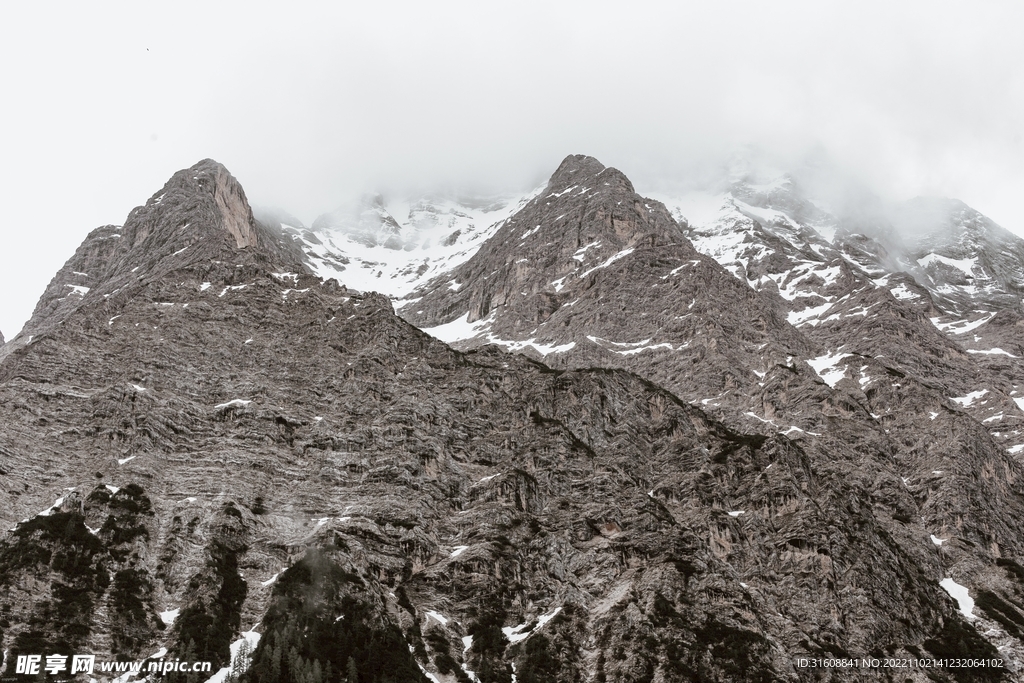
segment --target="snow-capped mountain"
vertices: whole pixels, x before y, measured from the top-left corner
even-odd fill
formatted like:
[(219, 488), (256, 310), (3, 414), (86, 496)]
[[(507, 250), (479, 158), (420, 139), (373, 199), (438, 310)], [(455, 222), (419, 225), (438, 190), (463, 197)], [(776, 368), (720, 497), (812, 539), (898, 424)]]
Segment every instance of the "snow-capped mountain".
[(895, 297), (922, 305), (925, 309), (944, 316), (973, 316), (1005, 309), (1019, 309), (1024, 295), (1024, 241), (956, 199), (919, 198), (888, 207), (870, 223), (830, 213), (825, 203), (809, 195), (791, 176), (784, 174), (767, 183), (733, 182), (724, 193), (690, 192), (677, 195), (654, 195), (668, 206), (698, 250), (712, 256), (757, 290), (782, 283), (791, 286), (812, 271), (782, 269), (780, 260), (826, 265), (841, 259), (889, 290)]
[(957, 199), (918, 198), (901, 205), (894, 216), (898, 227), (917, 238), (909, 257), (911, 273), (928, 288), (936, 302), (944, 309), (955, 314), (994, 312), (1005, 309), (1020, 310), (1024, 289), (1024, 241)]
[[(845, 376), (856, 376), (854, 365), (864, 356), (894, 358), (941, 384), (953, 378), (974, 378), (969, 381), (999, 388), (1005, 398), (966, 403), (997, 438), (1020, 450), (1021, 430), (1004, 426), (1004, 415), (1015, 415), (1010, 400), (1024, 396), (1024, 350), (1016, 336), (1021, 318), (1021, 278), (1024, 271), (1024, 241), (956, 200), (916, 199), (877, 213), (874, 222), (847, 219), (829, 212), (790, 176), (783, 174), (767, 182), (754, 183), (739, 178), (720, 193), (683, 193), (661, 197), (698, 250), (710, 255), (755, 290), (777, 292), (786, 301), (788, 321), (828, 350), (849, 354)], [(936, 340), (935, 330), (972, 357), (973, 363), (961, 367), (948, 352), (919, 354), (927, 348), (952, 348)], [(992, 380), (982, 380), (972, 367), (984, 366)], [(841, 360), (833, 369), (833, 377), (840, 377)]]
[[(984, 220), (960, 209), (950, 235), (934, 229), (909, 248), (885, 214), (835, 210), (791, 177), (734, 178), (714, 192), (643, 197), (623, 173), (586, 156), (569, 156), (539, 191), (503, 202), (480, 203), (434, 197), (403, 204), (369, 196), (304, 226), (281, 211), (251, 211), (238, 181), (213, 160), (181, 171), (121, 225), (97, 228), (51, 282), (24, 332), (0, 348), (0, 518), (0, 640), (10, 664), (30, 654), (94, 652), (99, 658), (207, 660), (254, 683), (685, 681), (818, 681), (823, 670), (798, 666), (799, 659), (968, 659), (1003, 663), (969, 669), (932, 666), (922, 675), (936, 681), (1010, 680), (1024, 668), (1024, 383), (1017, 341), (1024, 320), (1009, 297), (1016, 245)], [(876, 680), (887, 672), (831, 668), (829, 681)], [(943, 258), (961, 263), (984, 287), (955, 280)]]

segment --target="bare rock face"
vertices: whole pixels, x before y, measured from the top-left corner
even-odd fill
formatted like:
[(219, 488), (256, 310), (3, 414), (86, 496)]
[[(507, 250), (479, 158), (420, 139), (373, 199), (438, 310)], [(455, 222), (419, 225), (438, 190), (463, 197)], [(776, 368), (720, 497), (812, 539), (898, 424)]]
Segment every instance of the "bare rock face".
[(544, 191), (497, 230), (469, 261), (410, 295), (411, 301), (399, 309), (404, 318), (463, 349), (493, 343), (527, 353), (557, 367), (619, 367), (636, 371), (690, 401), (753, 393), (766, 370), (810, 351), (807, 340), (786, 323), (780, 299), (752, 291), (710, 258), (697, 252), (661, 203), (637, 196), (629, 180), (617, 169), (606, 168), (590, 156), (570, 156), (557, 169)]
[[(944, 572), (1005, 596), (1017, 591), (997, 562), (1019, 538), (1024, 515), (1019, 489), (1011, 493), (973, 477), (974, 471), (1018, 471), (1019, 412), (1012, 398), (1018, 385), (1005, 373), (1005, 356), (967, 349), (944, 335), (929, 318), (946, 314), (911, 274), (887, 271), (897, 262), (898, 246), (836, 225), (785, 182), (766, 189), (734, 186), (731, 212), (706, 226), (674, 225), (659, 204), (638, 197), (621, 174), (588, 158), (569, 157), (535, 201), (511, 218), (467, 263), (417, 292), (401, 310), (404, 317), (465, 349), (491, 343), (533, 354), (556, 367), (627, 367), (741, 430), (798, 440), (815, 462), (845, 462), (858, 472), (875, 471), (881, 453), (901, 489), (914, 493), (916, 512), (891, 496), (896, 491), (880, 484), (894, 522), (888, 532), (904, 539), (908, 553), (925, 551), (924, 539), (942, 548)], [(1008, 632), (990, 629), (1001, 648), (1020, 648)], [(614, 218), (623, 206), (643, 207), (638, 219)], [(692, 252), (687, 236), (722, 265)], [(657, 257), (638, 257), (643, 241), (649, 240)], [(583, 215), (584, 237), (567, 217)], [(606, 176), (613, 180), (602, 186), (592, 179)], [(613, 353), (594, 354), (595, 344)]]
[(213, 171), (214, 196), (220, 216), (223, 229), (227, 230), (235, 239), (237, 248), (253, 247), (258, 243), (253, 226), (254, 222), (253, 215), (240, 185), (230, 175), (225, 168), (221, 167)]
[[(501, 227), (465, 267), (405, 307), (422, 323), (486, 322), (497, 338), (568, 346), (554, 367), (487, 345), (459, 352), (397, 316), (385, 296), (351, 291), (306, 272), (301, 253), (252, 215), (226, 170), (209, 160), (178, 174), (122, 227), (96, 230), (50, 284), (25, 332), (0, 351), (0, 522), (0, 637), (10, 665), (18, 654), (93, 652), (100, 658), (143, 658), (166, 646), (171, 657), (229, 664), (231, 643), (251, 629), (261, 634), (245, 679), (251, 681), (542, 681), (814, 681), (824, 672), (797, 667), (797, 657), (1004, 657), (996, 637), (1013, 647), (1024, 623), (1023, 471), (971, 414), (948, 404), (934, 421), (922, 416), (941, 394), (928, 370), (965, 367), (966, 352), (951, 344), (913, 354), (916, 375), (881, 357), (863, 358), (873, 380), (859, 389), (823, 380), (809, 361), (824, 348), (787, 322), (786, 297), (752, 289), (692, 246), (663, 206), (637, 198), (625, 176), (578, 156), (563, 163), (548, 190)], [(902, 671), (888, 680), (1011, 681), (1009, 668)], [(952, 573), (977, 595), (975, 615), (965, 616), (938, 582)], [(922, 313), (889, 301), (888, 320), (905, 320), (896, 333), (917, 344)], [(827, 681), (879, 680), (878, 671), (831, 669)], [(630, 365), (665, 343), (685, 359)], [(923, 475), (933, 458), (946, 458), (949, 472)], [(851, 270), (820, 290), (857, 284)], [(753, 418), (738, 410), (754, 399), (762, 405)], [(718, 380), (720, 400), (698, 400)], [(881, 419), (870, 414), (880, 404), (899, 409)], [(704, 411), (718, 401), (723, 421)]]
[(306, 272), (300, 252), (274, 228), (258, 229), (241, 187), (223, 166), (212, 160), (204, 160), (189, 169), (179, 171), (144, 205), (133, 210), (123, 226), (104, 226), (93, 231), (50, 283), (37, 305), (32, 317), (11, 346), (5, 346), (3, 353), (9, 353), (32, 337), (60, 323), (81, 306), (100, 303), (109, 308), (113, 299), (124, 298), (137, 287), (159, 279), (177, 269), (197, 266), (211, 272), (211, 277), (221, 277), (231, 268), (248, 264)]

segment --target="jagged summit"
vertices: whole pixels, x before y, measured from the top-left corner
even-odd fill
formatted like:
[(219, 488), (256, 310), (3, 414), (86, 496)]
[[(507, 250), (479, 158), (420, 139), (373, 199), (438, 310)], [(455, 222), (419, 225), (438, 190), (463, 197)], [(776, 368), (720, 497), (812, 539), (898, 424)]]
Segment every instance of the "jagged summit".
[[(405, 308), (403, 315), (423, 326), (447, 323), (467, 312), (469, 324), (488, 316), (493, 309), (516, 310), (521, 326), (544, 321), (570, 298), (576, 281), (588, 277), (633, 252), (639, 246), (678, 245), (688, 258), (697, 256), (663, 206), (636, 196), (631, 183), (620, 171), (606, 167), (592, 157), (577, 155), (567, 157), (553, 174), (543, 191), (505, 222), (468, 262), (422, 287), (413, 297), (424, 301)], [(451, 298), (451, 306), (432, 307), (432, 301)]]
[(222, 164), (211, 159), (204, 159), (191, 167), (175, 173), (158, 193), (153, 195), (146, 204), (133, 210), (126, 220), (122, 237), (132, 246), (139, 245), (151, 250), (165, 246), (180, 248), (191, 245), (202, 239), (222, 240), (240, 249), (263, 246), (267, 239), (261, 237), (251, 208), (240, 184)]
[(317, 217), (309, 229), (289, 223), (277, 214), (266, 214), (271, 222), (284, 225), (283, 229), (303, 251), (308, 266), (322, 277), (336, 279), (350, 288), (362, 291), (378, 291), (395, 298), (406, 297), (417, 288), (463, 264), (515, 214), (544, 192), (569, 195), (594, 190), (598, 183), (609, 190), (633, 193), (633, 186), (623, 173), (613, 168), (607, 168), (595, 158), (583, 155), (570, 155), (563, 160), (546, 185), (525, 193), (477, 196), (454, 192), (433, 192), (420, 196), (388, 196), (377, 193), (366, 193), (339, 203), (336, 209)]
[(587, 155), (569, 155), (562, 162), (550, 178), (547, 186), (549, 190), (556, 191), (568, 186), (583, 183), (600, 175), (604, 175), (601, 181), (621, 185), (621, 189), (627, 192), (634, 192), (633, 185), (623, 173), (617, 169), (605, 166), (595, 158)]
[(622, 367), (642, 374), (690, 401), (734, 391), (748, 402), (768, 368), (807, 352), (808, 345), (779, 312), (781, 300), (754, 292), (710, 258), (697, 252), (662, 203), (638, 195), (622, 172), (605, 167), (591, 157), (575, 156), (565, 160), (540, 194), (513, 216), (465, 263), (419, 289), (399, 309), (401, 316), (460, 349), (492, 343), (539, 357), (555, 367)]
[[(137, 207), (129, 214), (121, 234), (122, 238), (131, 247), (138, 245), (150, 250), (164, 246), (177, 247), (194, 243), (198, 239), (224, 234), (229, 235), (236, 248), (247, 248), (258, 244), (253, 215), (242, 187), (223, 165), (211, 159), (205, 159), (189, 168), (177, 172), (143, 206)], [(172, 214), (185, 220), (180, 224), (167, 220)]]
[(284, 240), (278, 227), (265, 225), (256, 221), (241, 185), (222, 164), (207, 158), (192, 167), (177, 172), (143, 205), (132, 210), (122, 226), (109, 225), (94, 229), (50, 283), (37, 304), (32, 317), (17, 338), (27, 339), (62, 321), (73, 311), (90, 302), (121, 300), (131, 295), (139, 287), (160, 281), (173, 273), (177, 282), (235, 284), (240, 266), (278, 272), (307, 273), (301, 253), (289, 240)]
[(894, 221), (901, 230), (916, 238), (915, 244), (906, 251), (905, 262), (907, 270), (930, 292), (938, 305), (946, 311), (958, 315), (981, 311), (989, 313), (1006, 308), (1019, 308), (1024, 288), (1024, 241), (965, 203), (956, 199), (920, 197), (904, 203), (896, 210)]

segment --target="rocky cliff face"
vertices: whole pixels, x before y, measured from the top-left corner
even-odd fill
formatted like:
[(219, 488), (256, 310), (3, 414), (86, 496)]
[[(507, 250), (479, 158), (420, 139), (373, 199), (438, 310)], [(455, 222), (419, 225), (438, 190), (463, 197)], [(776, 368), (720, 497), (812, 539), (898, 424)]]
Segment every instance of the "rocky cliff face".
[(255, 266), (306, 271), (300, 251), (274, 230), (266, 227), (259, 229), (241, 187), (222, 165), (206, 159), (189, 169), (177, 172), (160, 191), (131, 213), (123, 226), (104, 226), (93, 231), (51, 282), (40, 299), (32, 316), (12, 346), (4, 349), (5, 354), (28, 343), (30, 339), (59, 324), (83, 306), (114, 306), (116, 301), (126, 299), (138, 288), (159, 280), (178, 270), (207, 271), (214, 277), (223, 277), (228, 267)]
[(626, 176), (586, 156), (568, 157), (552, 177), (544, 191), (500, 227), (469, 261), (414, 293), (399, 309), (404, 318), (463, 349), (491, 343), (528, 353), (558, 367), (618, 367), (636, 370), (692, 403), (732, 395), (750, 397), (767, 370), (809, 352), (807, 341), (786, 323), (781, 300), (757, 293), (737, 280), (712, 259), (697, 252), (662, 205), (638, 196)]
[[(384, 295), (357, 292), (311, 274), (298, 239), (253, 220), (243, 193), (224, 168), (208, 160), (180, 173), (123, 225), (96, 230), (49, 286), (26, 330), (0, 350), (0, 522), (0, 635), (9, 666), (19, 654), (93, 652), (102, 658), (181, 657), (226, 665), (243, 631), (255, 646), (246, 681), (615, 681), (1012, 680), (1008, 669), (940, 669), (897, 672), (799, 669), (796, 657), (1002, 657), (1012, 669), (1024, 627), (1022, 467), (956, 392), (994, 375), (937, 332), (923, 312), (882, 290), (871, 325), (844, 333), (830, 323), (857, 322), (856, 305), (808, 330), (790, 325), (788, 287), (759, 292), (696, 250), (663, 205), (638, 197), (625, 176), (586, 157), (572, 157), (556, 173), (546, 191), (500, 225), (472, 258), (402, 308), (408, 318), (433, 329), (460, 319), (475, 330), (459, 352), (397, 316)], [(856, 303), (862, 276), (849, 267), (832, 277), (804, 277), (805, 295)], [(946, 592), (959, 582), (976, 598), (973, 613)], [(839, 352), (856, 335), (868, 338), (862, 350)], [(492, 339), (534, 356), (501, 352)], [(1009, 401), (1006, 385), (985, 400)]]
[[(758, 186), (737, 182), (710, 221), (691, 225), (677, 208), (681, 225), (666, 219), (636, 221), (626, 243), (616, 242), (615, 220), (602, 222), (601, 214), (634, 205), (654, 216), (662, 205), (636, 196), (625, 180), (608, 197), (588, 196), (587, 183), (573, 179), (622, 175), (581, 156), (567, 159), (538, 199), (514, 217), (468, 263), (425, 288), (401, 309), (403, 316), (466, 349), (488, 342), (533, 353), (560, 367), (626, 366), (743, 431), (786, 435), (825, 461), (860, 462), (858, 467), (873, 468), (864, 455), (886, 453), (895, 475), (918, 498), (920, 535), (943, 543), (955, 525), (957, 537), (990, 548), (1015, 541), (1022, 512), (1019, 501), (979, 489), (977, 471), (1016, 471), (1021, 414), (1014, 398), (1016, 370), (1007, 373), (1008, 354), (979, 353), (942, 334), (948, 314), (910, 273), (891, 271), (904, 259), (900, 242), (875, 225), (876, 238), (860, 234), (802, 197), (790, 179)], [(945, 545), (945, 572), (964, 580), (1001, 582), (1001, 570), (980, 570), (986, 562), (970, 551), (962, 554)], [(636, 244), (649, 239), (664, 262), (650, 259), (630, 270)], [(549, 227), (580, 213), (591, 235)], [(730, 277), (698, 253), (686, 261), (687, 238), (735, 275)], [(595, 357), (589, 346), (611, 340), (620, 358)], [(612, 249), (596, 258), (596, 269), (580, 257), (608, 242)], [(530, 313), (530, 298), (552, 302), (553, 313)], [(664, 282), (674, 276), (692, 290), (682, 296)], [(695, 330), (672, 328), (702, 316), (709, 321)], [(1014, 312), (1001, 313), (1003, 329), (1014, 329)], [(522, 235), (508, 235), (519, 219), (529, 224)], [(620, 312), (610, 324), (600, 322), (610, 311)], [(698, 347), (701, 330), (711, 343)], [(597, 310), (595, 317), (580, 319), (587, 310)], [(701, 263), (717, 280), (699, 272)], [(586, 278), (576, 292), (567, 288)]]

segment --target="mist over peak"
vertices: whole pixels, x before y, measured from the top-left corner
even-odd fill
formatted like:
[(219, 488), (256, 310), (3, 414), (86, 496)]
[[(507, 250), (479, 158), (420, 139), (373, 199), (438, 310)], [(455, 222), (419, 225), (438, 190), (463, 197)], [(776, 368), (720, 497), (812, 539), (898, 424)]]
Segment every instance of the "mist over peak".
[[(1019, 6), (1000, 2), (974, 8), (912, 1), (892, 6), (808, 6), (804, 3), (650, 6), (633, 11), (606, 4), (481, 8), (459, 2), (395, 8), (304, 5), (285, 12), (229, 3), (210, 8), (185, 1), (182, 11), (168, 16), (151, 7), (118, 13), (72, 8), (57, 22), (31, 3), (13, 9), (0, 50), (9, 63), (26, 64), (8, 83), (9, 99), (32, 104), (10, 110), (2, 185), (10, 189), (9, 220), (0, 262), (0, 291), (33, 293), (0, 302), (0, 328), (16, 330), (32, 309), (30, 301), (93, 226), (122, 222), (131, 208), (175, 171), (210, 156), (228, 166), (256, 205), (283, 207), (306, 226), (353, 194), (378, 191), (386, 198), (424, 195), (432, 191), (475, 196), (524, 192), (543, 183), (567, 154), (585, 153), (627, 174), (637, 188), (649, 192), (716, 186), (735, 149), (750, 145), (766, 151), (766, 163), (810, 187), (798, 166), (819, 153), (887, 201), (922, 196), (957, 197), (1011, 230), (1024, 230), (1024, 212), (1015, 196), (1024, 179), (1024, 147)], [(842, 190), (834, 200), (845, 212), (862, 211), (865, 203)], [(220, 64), (231, 77), (183, 79), (182, 74), (208, 74), (211, 64)], [(40, 230), (49, 236), (45, 247), (32, 236)]]

